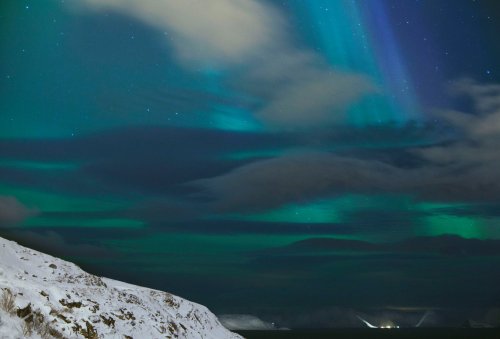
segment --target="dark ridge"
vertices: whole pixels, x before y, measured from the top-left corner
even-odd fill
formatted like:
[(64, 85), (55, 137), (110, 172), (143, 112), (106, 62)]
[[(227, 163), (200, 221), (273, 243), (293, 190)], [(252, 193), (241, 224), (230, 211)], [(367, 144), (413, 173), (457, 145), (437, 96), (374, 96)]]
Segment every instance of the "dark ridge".
[(288, 246), (295, 249), (304, 249), (327, 250), (339, 250), (368, 251), (377, 250), (379, 246), (376, 244), (364, 241), (356, 240), (349, 240), (329, 238), (308, 238), (310, 239), (300, 240)]
[(386, 252), (421, 253), (430, 253), (450, 255), (500, 255), (500, 240), (467, 239), (454, 235), (442, 235), (433, 237), (429, 236), (415, 237), (392, 243), (374, 243), (357, 240), (348, 240), (328, 238), (312, 238), (299, 241), (285, 247), (284, 249), (299, 250), (328, 251), (363, 251)]

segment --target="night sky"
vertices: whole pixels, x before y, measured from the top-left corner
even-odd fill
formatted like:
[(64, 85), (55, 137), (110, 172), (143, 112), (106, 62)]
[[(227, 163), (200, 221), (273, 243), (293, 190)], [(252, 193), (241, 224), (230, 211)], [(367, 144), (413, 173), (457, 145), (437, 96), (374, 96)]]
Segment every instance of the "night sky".
[(0, 5), (0, 235), (76, 262), (93, 273), (171, 292), (203, 304), (217, 314), (246, 314), (289, 328), (363, 325), (352, 314), (362, 314), (378, 323), (388, 317), (408, 326), (429, 310), (428, 325), (460, 325), (464, 317), (500, 324), (500, 4), (495, 0), (307, 0), (272, 1), (242, 0), (1, 0)]

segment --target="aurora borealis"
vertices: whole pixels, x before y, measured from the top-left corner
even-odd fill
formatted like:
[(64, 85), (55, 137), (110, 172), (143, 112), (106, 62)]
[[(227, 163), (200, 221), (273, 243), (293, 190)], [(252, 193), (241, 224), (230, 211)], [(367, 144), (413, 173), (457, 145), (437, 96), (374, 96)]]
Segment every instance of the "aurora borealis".
[(217, 314), (248, 314), (288, 327), (360, 326), (347, 315), (354, 310), (367, 313), (438, 310), (442, 315), (429, 318), (430, 323), (456, 325), (453, 313), (473, 314), (479, 318), (500, 307), (500, 255), (475, 254), (462, 247), (459, 255), (409, 249), (374, 252), (356, 248), (307, 248), (294, 245), (313, 238), (407, 244), (421, 236), (445, 242), (452, 248), (459, 239), (500, 240), (500, 51), (497, 34), (500, 29), (500, 8), (495, 0), (291, 0), (287, 1), (257, 0), (70, 0), (8, 1), (0, 3), (0, 235), (69, 259), (98, 274), (168, 291), (206, 305)]

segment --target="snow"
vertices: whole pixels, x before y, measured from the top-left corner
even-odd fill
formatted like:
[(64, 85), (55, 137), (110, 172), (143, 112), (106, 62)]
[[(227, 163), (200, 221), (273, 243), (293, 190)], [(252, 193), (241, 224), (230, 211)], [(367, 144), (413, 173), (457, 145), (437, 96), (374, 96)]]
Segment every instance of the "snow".
[[(4, 290), (9, 289), (15, 296), (15, 309), (23, 309), (29, 305), (28, 314), (41, 316), (50, 327), (60, 333), (66, 338), (132, 338), (139, 339), (148, 338), (225, 339), (242, 337), (224, 328), (215, 315), (203, 306), (166, 292), (141, 287), (110, 279), (98, 277), (85, 272), (74, 264), (24, 247), (0, 237), (0, 289)], [(21, 331), (25, 320), (1, 310), (0, 317), (0, 338), (24, 338)], [(31, 338), (38, 338), (35, 333)]]
[(5, 339), (41, 339), (41, 337), (35, 333), (30, 336), (26, 336), (23, 331), (24, 320), (16, 316), (8, 314), (8, 313), (0, 309), (0, 338)]

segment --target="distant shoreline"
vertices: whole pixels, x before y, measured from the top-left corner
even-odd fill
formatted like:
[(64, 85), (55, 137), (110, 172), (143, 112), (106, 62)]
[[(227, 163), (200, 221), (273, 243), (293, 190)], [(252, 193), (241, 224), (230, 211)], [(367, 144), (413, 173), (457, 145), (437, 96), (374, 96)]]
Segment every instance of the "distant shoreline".
[(324, 339), (328, 338), (343, 339), (357, 339), (361, 338), (365, 339), (386, 338), (411, 339), (431, 338), (442, 339), (500, 339), (500, 328), (478, 328), (411, 328), (389, 329), (372, 329), (312, 329), (273, 331), (260, 331), (256, 330), (246, 331), (233, 331), (243, 336), (248, 339), (279, 339), (283, 338), (290, 339), (297, 339), (301, 338), (314, 339)]

